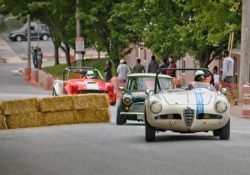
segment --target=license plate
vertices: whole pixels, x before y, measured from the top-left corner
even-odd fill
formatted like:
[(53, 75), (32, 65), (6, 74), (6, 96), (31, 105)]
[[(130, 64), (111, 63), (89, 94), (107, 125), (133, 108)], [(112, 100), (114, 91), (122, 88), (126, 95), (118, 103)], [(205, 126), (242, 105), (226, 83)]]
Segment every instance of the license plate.
[(140, 120), (144, 120), (144, 114), (137, 114), (137, 119)]

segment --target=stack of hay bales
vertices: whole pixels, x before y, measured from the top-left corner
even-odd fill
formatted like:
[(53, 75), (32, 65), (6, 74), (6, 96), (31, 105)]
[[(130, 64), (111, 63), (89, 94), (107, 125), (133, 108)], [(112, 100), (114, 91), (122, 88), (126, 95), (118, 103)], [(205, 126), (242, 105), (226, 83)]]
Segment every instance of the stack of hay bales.
[(109, 112), (109, 105), (108, 98), (106, 94), (80, 94), (82, 95), (68, 96), (62, 96), (50, 97), (39, 99), (33, 98), (27, 99), (6, 101), (0, 104), (0, 129), (9, 128), (21, 128), (42, 126), (57, 125), (65, 124), (82, 123), (91, 123), (108, 122), (110, 121)]
[(73, 103), (72, 96), (57, 96), (55, 97), (49, 97), (41, 99), (38, 100), (41, 112), (43, 113), (44, 121), (44, 125), (48, 126), (51, 125), (69, 124), (76, 123), (74, 116), (75, 116), (74, 104)]
[(108, 107), (109, 105), (108, 98), (106, 94), (85, 94), (83, 95), (78, 95), (73, 97), (73, 101), (76, 112), (76, 117), (77, 123), (92, 123), (105, 122), (109, 122), (110, 120)]
[(8, 128), (23, 128), (30, 127), (43, 126), (43, 117), (41, 112), (39, 112), (39, 107), (36, 98), (31, 98), (29, 99), (15, 100), (7, 101), (3, 102), (2, 105), (3, 111), (6, 118), (6, 123)]
[(2, 105), (0, 102), (0, 129), (5, 129), (5, 124), (4, 126), (5, 119), (4, 114), (3, 116)]

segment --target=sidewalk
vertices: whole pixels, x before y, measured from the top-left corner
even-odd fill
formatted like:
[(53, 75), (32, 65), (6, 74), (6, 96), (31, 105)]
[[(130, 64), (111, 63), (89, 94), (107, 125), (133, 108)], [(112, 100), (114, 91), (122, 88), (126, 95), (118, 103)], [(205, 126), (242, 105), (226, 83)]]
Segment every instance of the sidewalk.
[(243, 103), (241, 102), (239, 103), (237, 104), (239, 105), (235, 105), (231, 104), (231, 106), (230, 110), (231, 116), (239, 118), (243, 118), (248, 119), (248, 117), (250, 121), (250, 115), (249, 117), (243, 116)]
[(0, 34), (0, 63), (23, 63), (27, 61), (21, 59), (10, 47), (6, 42)]

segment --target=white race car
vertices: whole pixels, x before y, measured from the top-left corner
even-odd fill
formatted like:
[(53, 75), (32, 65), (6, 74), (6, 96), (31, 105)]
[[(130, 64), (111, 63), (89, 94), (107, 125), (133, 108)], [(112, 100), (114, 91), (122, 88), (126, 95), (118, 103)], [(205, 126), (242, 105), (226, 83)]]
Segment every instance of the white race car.
[[(213, 136), (219, 136), (221, 140), (228, 140), (230, 137), (230, 104), (225, 96), (226, 90), (222, 88), (222, 92), (218, 92), (210, 83), (202, 82), (187, 82), (195, 78), (189, 78), (195, 75), (195, 73), (198, 69), (173, 69), (181, 72), (177, 74), (178, 83), (173, 89), (163, 90), (158, 82), (158, 76), (161, 71), (167, 69), (161, 69), (156, 75), (154, 91), (148, 90), (146, 92), (147, 96), (145, 100), (145, 137), (146, 141), (154, 141), (156, 131), (166, 131), (168, 130), (176, 132), (185, 133), (204, 132), (213, 131)], [(205, 72), (203, 81), (205, 81), (207, 75), (211, 77), (212, 73), (207, 69), (199, 69), (201, 72)]]

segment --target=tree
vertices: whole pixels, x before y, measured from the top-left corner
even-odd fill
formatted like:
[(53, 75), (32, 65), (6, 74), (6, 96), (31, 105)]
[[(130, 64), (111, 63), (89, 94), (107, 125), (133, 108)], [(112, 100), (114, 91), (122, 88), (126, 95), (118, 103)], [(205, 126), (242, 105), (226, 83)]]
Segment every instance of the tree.
[[(133, 26), (135, 31), (141, 31), (142, 35), (139, 40), (143, 40), (146, 46), (152, 50), (158, 56), (162, 57), (170, 54), (178, 58), (185, 55), (187, 52), (195, 56), (200, 62), (202, 67), (207, 67), (212, 60), (222, 49), (226, 48), (229, 34), (232, 31), (236, 33), (236, 38), (239, 39), (240, 27), (240, 18), (241, 14), (240, 7), (240, 3), (236, 0), (207, 1), (193, 0), (186, 1), (180, 0), (157, 0), (145, 1), (130, 0), (125, 3), (117, 4), (113, 9), (113, 13), (112, 17), (120, 17), (120, 22), (125, 29)], [(133, 32), (125, 30), (119, 30), (114, 28), (118, 37), (125, 36), (126, 39)], [(210, 59), (211, 52), (215, 52), (214, 56)], [(129, 41), (123, 39), (119, 41), (126, 43)], [(132, 19), (136, 16), (136, 20), (131, 24)], [(109, 20), (113, 21), (118, 18), (112, 18)]]

